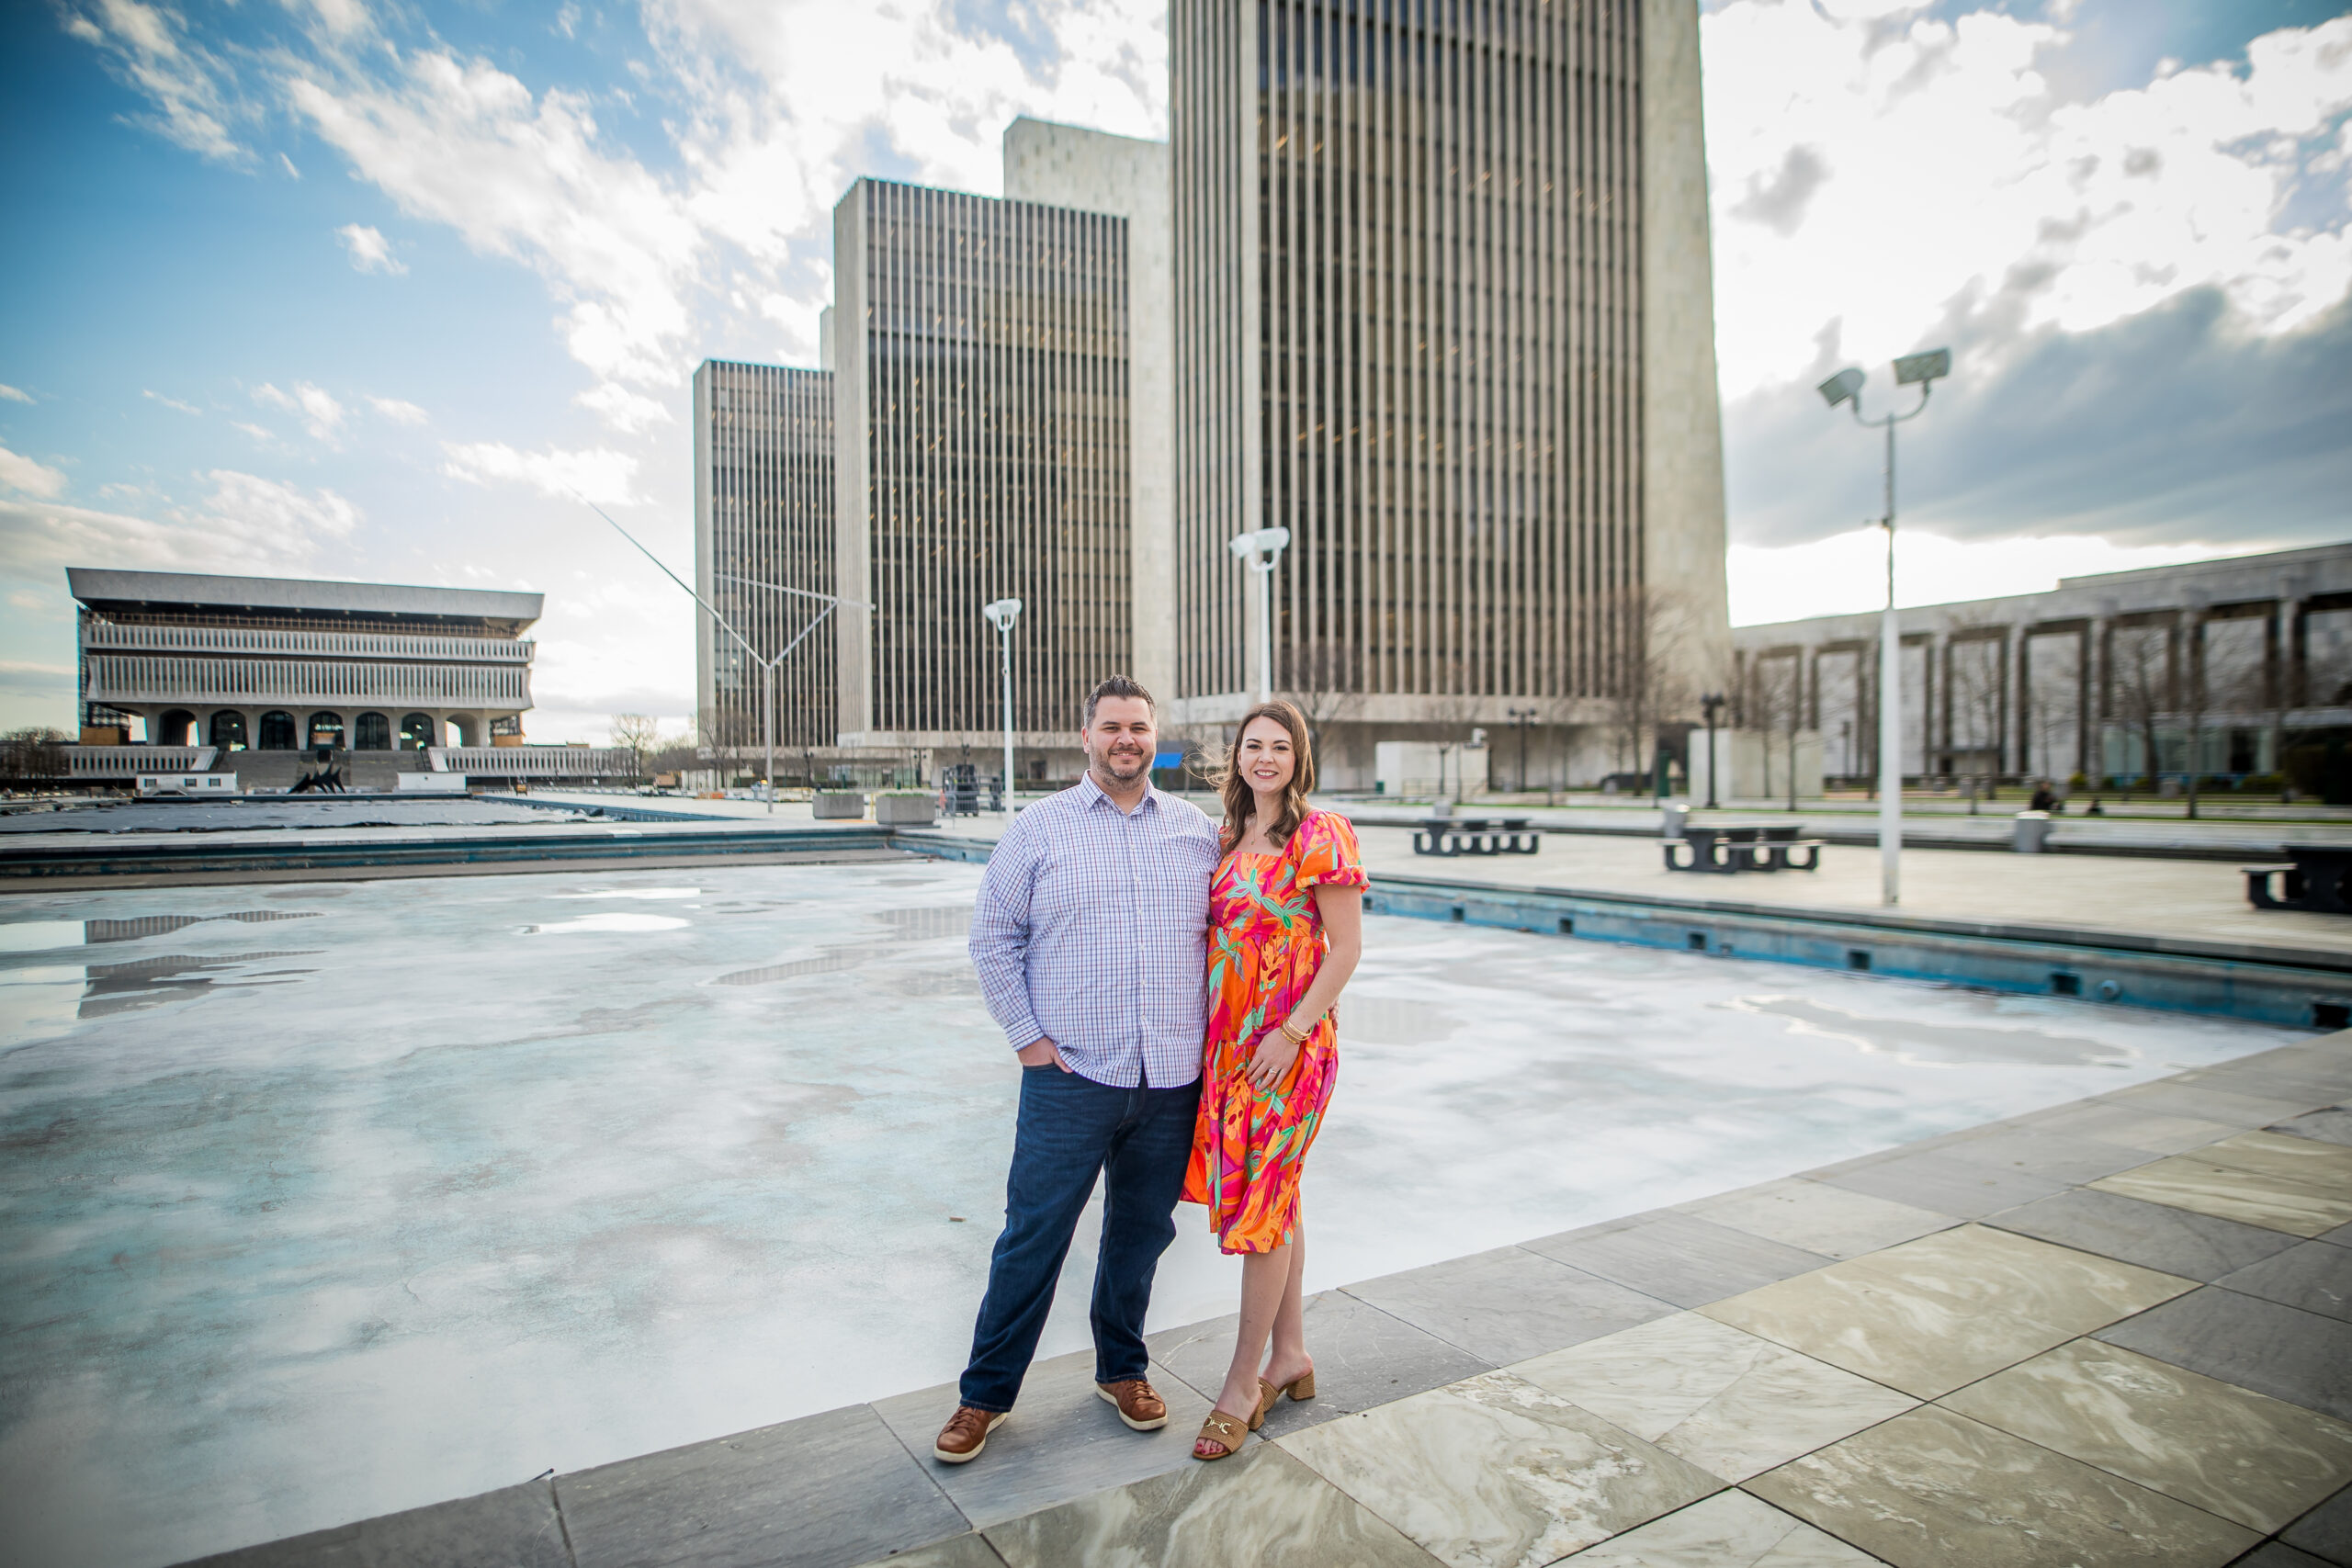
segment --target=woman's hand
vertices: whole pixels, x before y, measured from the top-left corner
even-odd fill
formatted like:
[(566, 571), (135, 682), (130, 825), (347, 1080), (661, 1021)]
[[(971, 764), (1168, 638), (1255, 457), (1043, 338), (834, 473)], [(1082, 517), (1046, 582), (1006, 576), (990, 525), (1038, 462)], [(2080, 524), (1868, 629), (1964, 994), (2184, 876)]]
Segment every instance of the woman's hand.
[(1265, 1031), (1241, 1076), (1258, 1094), (1269, 1092), (1288, 1074), (1303, 1048), (1302, 1043), (1294, 1039), (1278, 1025)]

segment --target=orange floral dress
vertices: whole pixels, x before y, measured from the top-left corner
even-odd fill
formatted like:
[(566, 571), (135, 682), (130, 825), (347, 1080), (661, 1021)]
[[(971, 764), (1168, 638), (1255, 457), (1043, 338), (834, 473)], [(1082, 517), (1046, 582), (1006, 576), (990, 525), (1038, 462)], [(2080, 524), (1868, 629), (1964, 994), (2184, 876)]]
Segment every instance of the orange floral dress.
[(1308, 814), (1279, 853), (1233, 852), (1221, 861), (1212, 886), (1209, 1019), (1204, 1044), (1200, 1108), (1182, 1200), (1206, 1205), (1223, 1253), (1269, 1252), (1291, 1240), (1303, 1164), (1336, 1082), (1335, 1027), (1329, 1015), (1319, 1021), (1283, 1079), (1267, 1093), (1255, 1091), (1241, 1074), (1263, 1035), (1286, 1020), (1315, 977), (1329, 945), (1310, 888), (1321, 885), (1363, 888), (1368, 883), (1351, 823), (1334, 812)]

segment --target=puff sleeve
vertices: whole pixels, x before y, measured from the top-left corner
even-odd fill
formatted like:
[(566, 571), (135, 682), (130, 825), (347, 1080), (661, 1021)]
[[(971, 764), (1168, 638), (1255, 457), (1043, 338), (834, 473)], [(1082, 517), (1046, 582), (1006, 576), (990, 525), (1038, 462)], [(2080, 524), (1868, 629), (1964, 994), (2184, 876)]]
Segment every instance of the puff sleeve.
[(1296, 886), (1303, 890), (1320, 885), (1363, 888), (1368, 886), (1368, 877), (1363, 866), (1360, 847), (1351, 823), (1343, 816), (1332, 811), (1317, 811), (1309, 816), (1294, 833), (1293, 852), (1297, 864)]

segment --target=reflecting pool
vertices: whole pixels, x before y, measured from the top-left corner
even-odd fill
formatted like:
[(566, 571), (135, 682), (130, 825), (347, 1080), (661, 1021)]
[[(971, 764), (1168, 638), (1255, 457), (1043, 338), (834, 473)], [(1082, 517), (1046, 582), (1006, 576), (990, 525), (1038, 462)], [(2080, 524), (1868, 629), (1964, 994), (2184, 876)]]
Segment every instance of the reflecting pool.
[[(14, 896), (0, 905), (0, 1314), (10, 1396), (0, 1407), (0, 1558), (58, 1563), (153, 1564), (593, 1464), (951, 1379), (960, 1368), (1001, 1207), (1017, 1071), (978, 998), (963, 948), (978, 867), (920, 863), (831, 867), (751, 867)], [(1708, 1193), (2284, 1043), (2289, 1032), (2051, 1000), (2004, 998), (1776, 965), (1374, 917), (1362, 974), (1342, 1006), (1340, 1086), (1308, 1173), (1309, 1284), (1319, 1289)], [(1238, 1281), (1192, 1208), (1159, 1278), (1156, 1327), (1228, 1311)], [(1091, 1239), (1081, 1235), (1043, 1354), (1081, 1347)]]

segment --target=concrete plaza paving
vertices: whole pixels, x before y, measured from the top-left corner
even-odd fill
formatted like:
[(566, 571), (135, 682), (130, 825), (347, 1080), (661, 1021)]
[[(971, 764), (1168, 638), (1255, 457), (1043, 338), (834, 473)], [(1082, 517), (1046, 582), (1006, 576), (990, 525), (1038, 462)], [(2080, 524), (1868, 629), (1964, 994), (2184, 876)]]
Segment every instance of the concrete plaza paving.
[(1156, 1334), (1154, 1379), (1172, 1407), (1165, 1430), (1131, 1434), (1094, 1395), (1085, 1352), (1044, 1362), (979, 1461), (946, 1468), (926, 1454), (952, 1384), (209, 1560), (220, 1568), (472, 1560), (571, 1568), (617, 1562), (729, 1568), (1039, 1568), (1071, 1563), (1418, 1568), (2010, 1568), (2352, 1564), (2352, 1035), (2336, 1034), (1734, 1190), (1316, 1294), (1308, 1314), (1321, 1397), (1280, 1404), (1239, 1456), (1210, 1465), (1190, 1460), (1189, 1441), (1218, 1383), (1230, 1318)]

